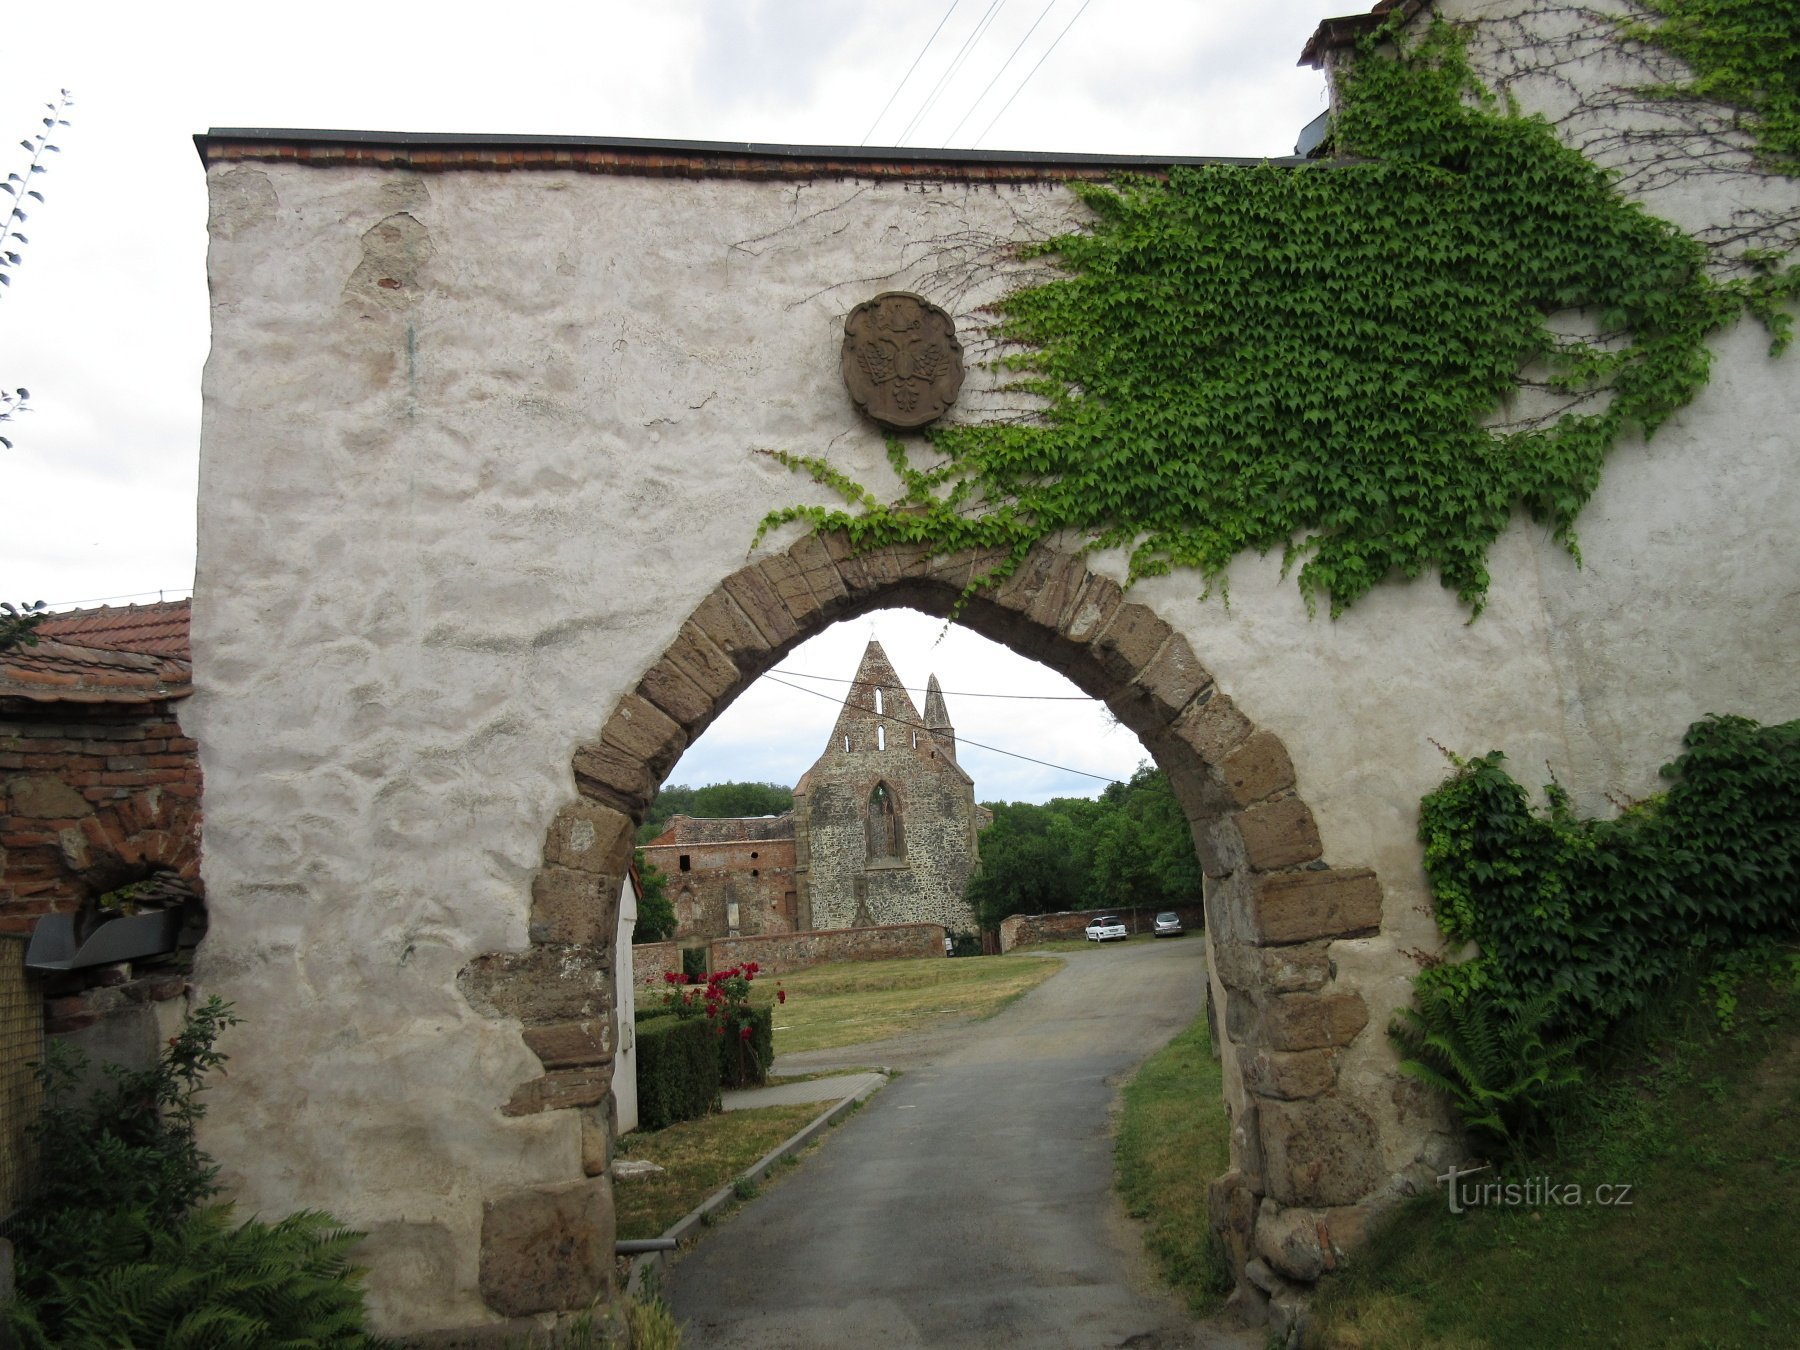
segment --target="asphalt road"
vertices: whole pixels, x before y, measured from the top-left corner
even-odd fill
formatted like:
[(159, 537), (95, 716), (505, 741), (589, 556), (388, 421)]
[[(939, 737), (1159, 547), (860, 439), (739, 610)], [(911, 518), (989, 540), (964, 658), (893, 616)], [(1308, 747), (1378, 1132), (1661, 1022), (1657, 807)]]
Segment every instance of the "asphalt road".
[(1137, 1064), (1193, 1019), (1201, 1007), (1204, 954), (1198, 935), (1163, 942), (1127, 944), (1071, 954), (1066, 969), (990, 1021), (894, 1042), (791, 1058), (776, 1066), (787, 1072), (839, 1063), (891, 1063), (905, 1071), (798, 1168), (709, 1234), (671, 1269), (666, 1293), (691, 1345), (761, 1350), (855, 1347), (1255, 1346), (1254, 1338), (1193, 1324), (1176, 1301), (1155, 1289), (1139, 1239), (1114, 1194), (1109, 1119), (1118, 1087)]

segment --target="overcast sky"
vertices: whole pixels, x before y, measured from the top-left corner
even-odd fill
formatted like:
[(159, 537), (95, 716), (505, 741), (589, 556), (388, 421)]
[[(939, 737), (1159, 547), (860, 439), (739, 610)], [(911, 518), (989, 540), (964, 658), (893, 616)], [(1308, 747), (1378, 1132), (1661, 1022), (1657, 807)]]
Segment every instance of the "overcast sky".
[[(314, 3), (303, 5), (86, 3), (12, 5), (6, 17), (6, 72), (0, 82), (1, 172), (23, 172), (42, 104), (66, 86), (77, 99), (32, 209), (22, 263), (0, 299), (0, 386), (30, 388), (33, 410), (4, 430), (17, 447), (0, 455), (0, 598), (61, 604), (185, 594), (192, 581), (200, 371), (207, 352), (204, 176), (190, 137), (211, 127), (315, 128), (655, 137), (806, 144), (944, 146), (1140, 154), (1283, 155), (1324, 103), (1322, 76), (1294, 62), (1318, 19), (1360, 6), (1324, 0), (934, 0), (912, 6), (831, 0), (588, 0), (584, 4)], [(875, 626), (908, 684), (936, 668), (948, 690), (965, 635), (934, 652), (889, 642), (884, 619)], [(789, 664), (847, 678), (868, 635), (867, 621), (827, 655), (802, 648)], [(1108, 737), (1099, 731), (1059, 752), (1078, 767), (1127, 776), (1137, 750), (1106, 758)], [(991, 661), (962, 678), (974, 692), (1015, 689), (1016, 676)]]

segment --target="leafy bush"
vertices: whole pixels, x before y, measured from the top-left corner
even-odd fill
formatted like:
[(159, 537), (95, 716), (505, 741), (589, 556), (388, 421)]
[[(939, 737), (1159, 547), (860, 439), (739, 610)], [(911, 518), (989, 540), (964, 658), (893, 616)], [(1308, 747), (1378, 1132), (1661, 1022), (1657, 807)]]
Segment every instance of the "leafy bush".
[(362, 1332), (363, 1297), (347, 1253), (363, 1235), (340, 1227), (326, 1214), (301, 1211), (271, 1226), (254, 1220), (233, 1227), (229, 1205), (210, 1205), (192, 1211), (170, 1225), (151, 1221), (143, 1210), (125, 1210), (106, 1215), (100, 1240), (79, 1267), (65, 1262), (49, 1274), (49, 1287), (13, 1313), (10, 1324), (24, 1350), (114, 1350), (121, 1346), (205, 1347), (209, 1350), (256, 1350), (269, 1346), (358, 1347), (376, 1344)]
[(82, 1093), (83, 1059), (55, 1043), (37, 1068), (46, 1101), (33, 1133), (41, 1165), (12, 1230), (17, 1245), (16, 1296), (0, 1315), (25, 1347), (206, 1346), (364, 1346), (376, 1343), (361, 1331), (363, 1292), (345, 1254), (361, 1235), (339, 1227), (329, 1216), (307, 1212), (270, 1225), (254, 1221), (232, 1228), (229, 1205), (202, 1205), (217, 1192), (217, 1167), (195, 1142), (204, 1075), (225, 1059), (214, 1047), (221, 1030), (239, 1021), (216, 996), (195, 1010), (152, 1068), (134, 1072), (110, 1065), (102, 1088)]
[(1800, 935), (1800, 908), (1793, 901), (1800, 868), (1800, 721), (1766, 728), (1741, 717), (1714, 717), (1689, 727), (1682, 756), (1662, 771), (1672, 784), (1662, 797), (1635, 806), (1613, 820), (1577, 819), (1557, 786), (1547, 787), (1548, 811), (1534, 812), (1524, 789), (1507, 774), (1499, 751), (1468, 762), (1422, 802), (1420, 833), (1440, 926), (1449, 938), (1477, 943), (1481, 954), (1471, 962), (1428, 969), (1420, 981), (1466, 991), (1485, 987), (1507, 1010), (1519, 1011), (1543, 994), (1558, 1000), (1563, 1024), (1601, 1031), (1643, 1005), (1681, 971), (1757, 943)]
[(682, 974), (692, 980), (704, 980), (707, 975), (707, 950), (703, 947), (681, 949), (682, 967)]
[(679, 1121), (698, 1118), (719, 1107), (720, 1056), (716, 1046), (719, 1036), (709, 1020), (662, 1016), (637, 1025), (637, 1080), (640, 1129), (656, 1130)]
[(724, 1087), (735, 1088), (761, 1085), (766, 1081), (768, 1068), (773, 1058), (773, 1006), (746, 1007), (731, 1011), (725, 1034), (719, 1038), (721, 1081)]
[(1462, 992), (1443, 986), (1426, 986), (1417, 993), (1418, 1009), (1402, 1008), (1389, 1032), (1407, 1055), (1400, 1070), (1442, 1092), (1453, 1104), (1467, 1131), (1493, 1153), (1506, 1156), (1537, 1136), (1541, 1128), (1582, 1082), (1575, 1061), (1578, 1045), (1573, 1039), (1555, 1039), (1547, 1029), (1555, 1004), (1543, 995), (1519, 1009), (1508, 1009), (1484, 987)]

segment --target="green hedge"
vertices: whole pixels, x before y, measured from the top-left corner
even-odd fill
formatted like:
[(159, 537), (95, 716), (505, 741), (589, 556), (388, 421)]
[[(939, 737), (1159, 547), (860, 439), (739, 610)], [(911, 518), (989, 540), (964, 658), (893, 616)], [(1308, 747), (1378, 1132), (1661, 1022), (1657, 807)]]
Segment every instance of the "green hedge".
[(719, 1039), (720, 1076), (723, 1086), (730, 1088), (761, 1086), (766, 1080), (769, 1066), (773, 1057), (773, 1006), (764, 1006), (748, 1010), (748, 1022), (752, 1035), (746, 1041), (736, 1027), (728, 1027), (726, 1036)]
[(719, 1106), (720, 1076), (720, 1055), (714, 1043), (719, 1039), (713, 1027), (703, 1018), (656, 1017), (637, 1023), (637, 1081), (640, 1130), (653, 1131), (683, 1120), (701, 1118)]

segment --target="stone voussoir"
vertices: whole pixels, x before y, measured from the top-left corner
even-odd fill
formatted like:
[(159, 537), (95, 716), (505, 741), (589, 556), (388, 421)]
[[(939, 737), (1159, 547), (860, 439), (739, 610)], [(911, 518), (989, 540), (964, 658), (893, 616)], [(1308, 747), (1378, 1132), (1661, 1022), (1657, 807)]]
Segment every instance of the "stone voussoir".
[(754, 678), (761, 670), (773, 646), (722, 584), (720, 588), (708, 595), (695, 610), (690, 620), (715, 648), (729, 659), (742, 677)]
[(715, 710), (715, 699), (704, 690), (673, 661), (666, 654), (647, 671), (636, 690), (637, 695), (658, 707), (687, 731), (706, 722)]
[(1184, 743), (1204, 762), (1211, 765), (1221, 764), (1231, 752), (1249, 738), (1254, 729), (1250, 720), (1241, 713), (1231, 698), (1215, 690), (1210, 693), (1203, 691), (1179, 714), (1169, 728), (1171, 734)]
[(1174, 633), (1126, 689), (1122, 696), (1143, 699), (1156, 709), (1162, 720), (1171, 720), (1201, 694), (1213, 686), (1212, 678), (1184, 638)]
[(764, 558), (752, 565), (764, 576), (785, 608), (794, 625), (797, 634), (812, 626), (823, 608), (823, 603), (808, 584), (804, 570), (789, 554), (775, 554)]
[(657, 789), (659, 780), (640, 757), (624, 753), (607, 745), (589, 745), (578, 748), (571, 760), (578, 790), (587, 798), (634, 815), (646, 810)]
[(633, 828), (630, 817), (614, 808), (593, 802), (580, 801), (566, 804), (557, 812), (546, 835), (545, 862), (590, 873), (623, 873), (630, 857), (630, 838)]
[(1295, 787), (1296, 778), (1291, 759), (1280, 739), (1270, 732), (1259, 730), (1228, 754), (1219, 765), (1221, 779), (1234, 805), (1244, 807)]
[(600, 744), (639, 759), (658, 777), (672, 767), (687, 745), (687, 737), (680, 723), (647, 700), (634, 694), (623, 697), (601, 732)]
[(1235, 813), (1233, 818), (1243, 842), (1246, 863), (1254, 872), (1270, 872), (1317, 860), (1322, 852), (1322, 843), (1310, 809), (1299, 797), (1287, 797), (1257, 804)]
[(541, 869), (533, 879), (530, 935), (533, 942), (592, 946), (607, 944), (616, 931), (618, 899), (623, 882), (623, 876), (589, 872), (551, 864)]
[(692, 619), (684, 623), (675, 641), (661, 659), (673, 665), (715, 702), (736, 691), (742, 685), (743, 677), (736, 664)]
[(1257, 876), (1253, 901), (1253, 928), (1258, 942), (1267, 945), (1292, 944), (1324, 939), (1364, 936), (1380, 930), (1383, 896), (1377, 876), (1369, 869), (1328, 869)]
[(1080, 590), (1070, 602), (1059, 626), (1060, 631), (1069, 641), (1083, 645), (1090, 644), (1112, 620), (1123, 601), (1123, 589), (1110, 578), (1089, 572)]
[(808, 534), (797, 540), (788, 553), (809, 589), (825, 609), (834, 610), (848, 597), (849, 591), (832, 554), (818, 535)]
[(1106, 627), (1090, 645), (1106, 675), (1121, 682), (1131, 680), (1145, 670), (1174, 631), (1148, 607), (1134, 602), (1124, 602), (1118, 606)]
[(596, 1018), (588, 1020), (526, 1029), (523, 1034), (526, 1045), (535, 1053), (547, 1071), (592, 1067), (611, 1062), (614, 1056), (614, 1039), (611, 1018)]
[(753, 564), (739, 569), (725, 578), (721, 586), (752, 624), (763, 642), (765, 650), (773, 650), (797, 637), (800, 630), (770, 579), (759, 567)]

